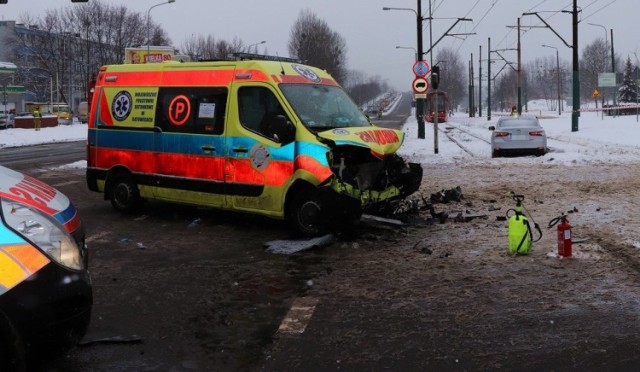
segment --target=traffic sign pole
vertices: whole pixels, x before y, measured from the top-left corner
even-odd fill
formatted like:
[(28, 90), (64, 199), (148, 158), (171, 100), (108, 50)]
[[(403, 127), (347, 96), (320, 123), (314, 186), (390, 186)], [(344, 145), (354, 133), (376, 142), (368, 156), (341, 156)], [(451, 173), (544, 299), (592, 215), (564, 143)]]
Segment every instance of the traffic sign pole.
[[(415, 62), (412, 69), (416, 77), (413, 83), (413, 90), (415, 94), (416, 104), (416, 117), (418, 125), (418, 138), (423, 139), (425, 138), (424, 112), (424, 99), (429, 88), (429, 84), (425, 78), (428, 74), (430, 70), (429, 64), (425, 61), (421, 60), (422, 56), (421, 50), (418, 53), (420, 60)], [(419, 50), (421, 47), (421, 27), (419, 27)], [(418, 20), (419, 25), (421, 18), (419, 15)]]

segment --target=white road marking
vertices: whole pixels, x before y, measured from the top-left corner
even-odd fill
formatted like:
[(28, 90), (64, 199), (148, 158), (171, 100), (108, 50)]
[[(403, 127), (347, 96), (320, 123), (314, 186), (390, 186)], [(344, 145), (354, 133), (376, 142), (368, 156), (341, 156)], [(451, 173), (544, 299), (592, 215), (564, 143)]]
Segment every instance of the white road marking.
[(77, 181), (70, 181), (59, 183), (53, 185), (54, 187), (58, 187), (65, 186), (81, 182), (79, 181), (75, 180)]
[(318, 298), (308, 297), (303, 297), (295, 299), (287, 314), (281, 323), (278, 330), (280, 333), (297, 334), (303, 333), (312, 316), (318, 302)]

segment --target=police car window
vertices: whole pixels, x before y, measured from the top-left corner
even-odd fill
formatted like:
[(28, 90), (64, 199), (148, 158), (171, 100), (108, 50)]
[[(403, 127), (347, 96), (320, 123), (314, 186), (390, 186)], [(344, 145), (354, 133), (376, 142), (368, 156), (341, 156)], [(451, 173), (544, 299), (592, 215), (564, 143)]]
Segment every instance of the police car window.
[(273, 136), (273, 127), (274, 121), (278, 116), (282, 116), (286, 117), (284, 110), (275, 96), (269, 89), (262, 87), (241, 87), (238, 92), (239, 118), (242, 126), (250, 130), (261, 134), (273, 140), (277, 140)]
[(156, 125), (166, 132), (172, 132), (206, 134), (214, 134), (219, 135), (223, 133), (226, 113), (226, 104), (228, 93), (227, 88), (220, 87), (212, 88), (176, 87), (160, 88), (158, 102), (156, 110)]

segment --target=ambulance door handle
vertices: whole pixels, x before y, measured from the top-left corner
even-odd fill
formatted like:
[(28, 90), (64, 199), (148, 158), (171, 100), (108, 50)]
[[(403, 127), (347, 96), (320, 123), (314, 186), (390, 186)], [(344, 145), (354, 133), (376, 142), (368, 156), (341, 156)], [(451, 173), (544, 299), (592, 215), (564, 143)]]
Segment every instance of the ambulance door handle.
[(234, 152), (241, 153), (247, 153), (248, 151), (248, 149), (244, 147), (237, 147), (232, 149)]
[(207, 153), (216, 151), (215, 150), (215, 147), (214, 147), (210, 145), (205, 145), (201, 147), (202, 150)]

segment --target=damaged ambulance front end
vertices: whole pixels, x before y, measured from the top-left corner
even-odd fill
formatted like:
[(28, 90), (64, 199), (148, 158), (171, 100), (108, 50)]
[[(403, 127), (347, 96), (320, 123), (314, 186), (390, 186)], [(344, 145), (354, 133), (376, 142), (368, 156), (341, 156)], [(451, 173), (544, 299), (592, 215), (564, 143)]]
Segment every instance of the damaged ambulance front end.
[[(396, 153), (405, 139), (402, 131), (374, 126), (341, 88), (335, 86), (301, 85), (280, 86), (293, 109), (304, 125), (315, 138), (311, 141), (322, 145), (325, 160), (316, 152), (314, 157), (319, 161), (318, 168), (324, 168), (318, 184), (313, 189), (297, 190), (287, 202), (288, 217), (296, 229), (307, 235), (317, 235), (331, 227), (342, 226), (360, 218), (362, 213), (373, 213), (385, 210), (396, 201), (406, 198), (419, 189), (423, 173), (420, 164), (407, 162)], [(304, 154), (307, 149), (299, 148), (298, 155)]]

